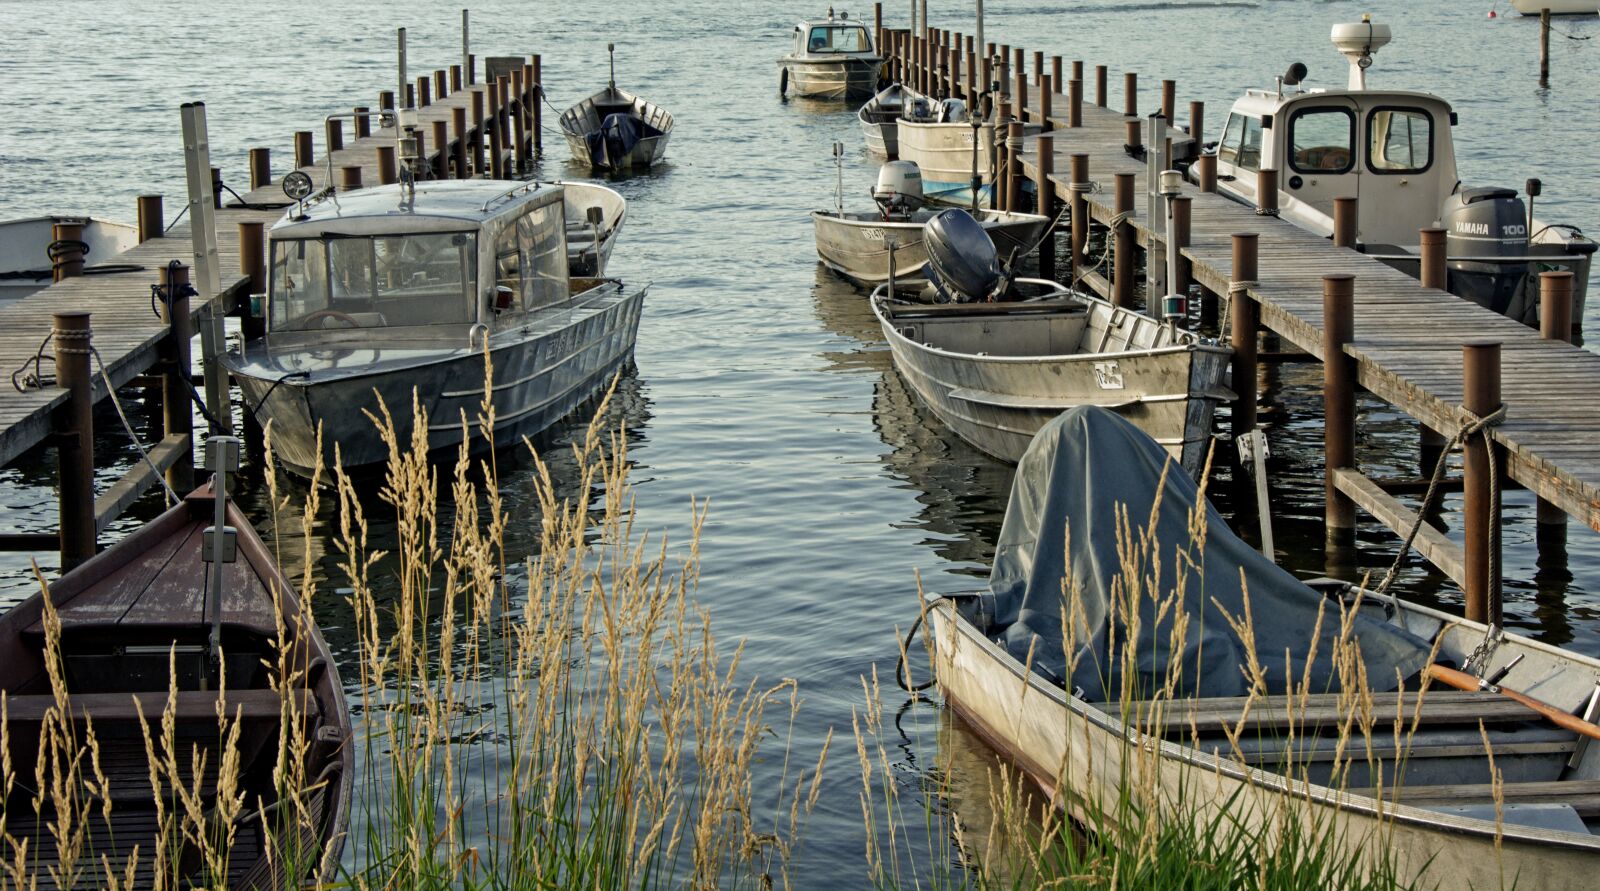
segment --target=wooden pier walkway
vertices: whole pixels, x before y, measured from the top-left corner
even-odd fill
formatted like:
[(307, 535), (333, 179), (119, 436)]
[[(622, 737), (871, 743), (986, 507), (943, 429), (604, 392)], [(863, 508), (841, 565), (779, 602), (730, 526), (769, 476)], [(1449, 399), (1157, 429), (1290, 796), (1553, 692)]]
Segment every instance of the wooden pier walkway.
[[(16, 371), (42, 352), (46, 377), (52, 374), (50, 335), (56, 313), (89, 312), (93, 347), (113, 388), (121, 389), (157, 368), (163, 374), (175, 373), (163, 359), (173, 355), (172, 329), (159, 317), (151, 290), (171, 260), (189, 267), (196, 260), (189, 219), (115, 257), (91, 257), (87, 263), (128, 265), (134, 270), (69, 277), (22, 299), (0, 306), (0, 369)], [(423, 164), (433, 172), (453, 177), (516, 174), (537, 152), (540, 116), (537, 56), (530, 65), (524, 57), (517, 76), (465, 85), (417, 109)], [(241, 223), (272, 225), (292, 202), (282, 193), (280, 176), (259, 176), (253, 188), (242, 192), (242, 203), (226, 193), (215, 214), (219, 290), (191, 298), (189, 331), (195, 331), (216, 315), (248, 314), (252, 268), (264, 269), (265, 257), (245, 258), (241, 251)], [(0, 386), (0, 465), (9, 464), (31, 448), (57, 439), (72, 423), (67, 417), (72, 394), (64, 385), (25, 389)], [(330, 155), (337, 186), (356, 179), (368, 186), (394, 181), (396, 130), (373, 125), (368, 136), (350, 136)], [(62, 550), (66, 557), (69, 514), (88, 512), (96, 534), (157, 480), (141, 463), (87, 506), (62, 503)], [(159, 443), (146, 443), (160, 468), (192, 463), (192, 437), (169, 432)], [(0, 533), (0, 550), (45, 550), (55, 535)], [(300, 168), (320, 189), (327, 182), (328, 158), (302, 155)], [(91, 364), (93, 402), (108, 396), (98, 365)], [(450, 131), (447, 140), (435, 141), (439, 121)], [(418, 80), (444, 85), (442, 71)], [(382, 93), (379, 108), (392, 100), (392, 93)], [(82, 491), (94, 488), (80, 481)]]

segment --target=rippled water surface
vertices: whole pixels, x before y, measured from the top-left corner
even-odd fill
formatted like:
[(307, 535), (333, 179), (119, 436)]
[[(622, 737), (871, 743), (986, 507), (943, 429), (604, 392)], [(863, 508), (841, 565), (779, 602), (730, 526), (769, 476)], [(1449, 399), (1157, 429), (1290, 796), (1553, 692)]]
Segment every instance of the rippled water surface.
[[(745, 670), (768, 679), (796, 677), (806, 697), (796, 757), (810, 761), (830, 727), (847, 735), (864, 674), (893, 672), (894, 634), (915, 616), (915, 572), (933, 592), (972, 587), (986, 573), (1011, 473), (944, 434), (894, 373), (863, 294), (817, 268), (807, 211), (832, 204), (831, 142), (848, 146), (847, 202), (863, 206), (873, 174), (849, 106), (778, 99), (776, 66), (795, 19), (823, 7), (626, 0), (605, 4), (534, 4), (492, 0), (473, 5), (473, 42), (480, 55), (542, 52), (550, 100), (560, 108), (604, 84), (606, 42), (617, 42), (619, 81), (671, 109), (678, 121), (665, 167), (616, 184), (631, 202), (611, 271), (653, 284), (639, 335), (636, 373), (622, 388), (643, 523), (680, 539), (688, 528), (690, 497), (711, 498), (700, 595), (723, 638), (746, 640)], [(459, 7), (418, 2), (209, 4), (131, 0), (96, 2), (0, 2), (0, 87), (9, 119), (0, 147), (0, 218), (73, 211), (130, 220), (136, 194), (160, 191), (174, 209), (183, 191), (178, 104), (205, 100), (214, 155), (230, 184), (246, 183), (247, 148), (270, 145), (281, 170), (295, 129), (314, 129), (325, 112), (374, 101), (393, 81), (393, 27), (408, 26), (413, 72), (459, 62)], [(1328, 27), (1368, 11), (1395, 26), (1396, 42), (1379, 54), (1374, 83), (1437, 91), (1456, 103), (1461, 174), (1468, 183), (1515, 185), (1542, 176), (1541, 217), (1600, 229), (1594, 94), (1600, 79), (1600, 47), (1556, 37), (1554, 88), (1536, 88), (1536, 25), (1517, 18), (1485, 19), (1494, 0), (1374, 2), (996, 2), (987, 4), (990, 37), (1111, 66), (1115, 105), (1123, 69), (1140, 72), (1148, 107), (1160, 78), (1176, 77), (1180, 103), (1203, 98), (1213, 130), (1241, 88), (1267, 85), (1295, 59), (1309, 64), (1314, 85), (1342, 85), (1346, 68), (1327, 42)], [(1539, 564), (1533, 544), (1531, 498), (1507, 494), (1507, 620), (1549, 640), (1600, 654), (1595, 592), (1600, 550), (1588, 530), (1572, 530), (1570, 570)], [(1273, 373), (1273, 485), (1280, 547), (1296, 571), (1322, 573), (1319, 369), (1288, 367)], [(860, 882), (863, 868), (857, 777), (849, 758), (836, 758), (796, 872), (806, 886)], [(982, 748), (933, 705), (914, 705), (899, 716), (907, 738), (897, 754), (908, 782), (934, 764), (937, 745), (958, 747), (961, 765), (981, 765)], [(48, 453), (0, 471), (0, 524), (15, 530), (51, 529), (54, 517)], [(1362, 421), (1362, 463), (1408, 476), (1416, 473), (1415, 425), (1391, 411), (1370, 405)], [(1340, 573), (1381, 570), (1394, 555), (1394, 537), (1370, 525)], [(1414, 566), (1401, 580), (1406, 596), (1457, 606), (1460, 597), (1438, 575)], [(27, 562), (12, 555), (0, 562), (0, 593), (13, 600), (29, 590)], [(336, 597), (322, 597), (322, 623), (334, 647), (348, 651), (351, 636)], [(115, 415), (100, 416), (100, 452), (129, 459)], [(581, 176), (551, 133), (541, 175)], [(934, 24), (970, 32), (970, 13), (933, 3)], [(1596, 22), (1561, 21), (1557, 28), (1582, 36), (1600, 33)], [(509, 488), (525, 500), (532, 486), (523, 466)], [(159, 508), (149, 499), (113, 535)], [(889, 4), (890, 25), (901, 25), (909, 2)], [(526, 550), (538, 530), (521, 528), (513, 536)], [(317, 570), (338, 586), (330, 560)], [(259, 517), (263, 496), (245, 493)]]

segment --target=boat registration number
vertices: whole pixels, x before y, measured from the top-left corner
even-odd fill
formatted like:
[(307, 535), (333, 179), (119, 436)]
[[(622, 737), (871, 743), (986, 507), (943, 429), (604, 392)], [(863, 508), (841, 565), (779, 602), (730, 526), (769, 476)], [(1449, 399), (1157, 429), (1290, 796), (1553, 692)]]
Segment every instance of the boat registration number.
[(1094, 368), (1096, 383), (1102, 389), (1123, 389), (1125, 385), (1122, 374), (1119, 369), (1117, 362), (1094, 362)]
[(884, 242), (885, 238), (885, 231), (880, 228), (866, 228), (862, 230), (866, 240), (873, 242)]

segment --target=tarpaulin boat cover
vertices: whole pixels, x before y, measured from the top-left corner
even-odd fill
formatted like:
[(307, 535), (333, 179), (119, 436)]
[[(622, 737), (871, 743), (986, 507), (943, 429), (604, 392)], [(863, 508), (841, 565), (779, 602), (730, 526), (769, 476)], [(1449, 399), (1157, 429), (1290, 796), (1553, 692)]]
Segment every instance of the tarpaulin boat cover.
[(597, 166), (611, 168), (623, 165), (632, 149), (644, 139), (662, 135), (662, 131), (635, 117), (622, 113), (613, 113), (606, 116), (599, 130), (589, 132), (585, 136), (592, 162)]
[[(1256, 652), (1272, 695), (1288, 692), (1290, 676), (1298, 686), (1304, 678), (1320, 607), (1324, 612), (1308, 676), (1312, 693), (1339, 689), (1333, 656), (1340, 631), (1340, 604), (1302, 583), (1234, 535), (1208, 502), (1204, 537), (1191, 533), (1191, 520), (1201, 495), (1195, 482), (1174, 463), (1163, 478), (1170, 459), (1166, 450), (1124, 418), (1099, 407), (1077, 407), (1066, 412), (1039, 431), (1018, 465), (989, 583), (1000, 640), (1019, 661), (1027, 660), (1031, 645), (1034, 670), (1067, 684), (1068, 662), (1063, 636), (1064, 576), (1069, 571), (1080, 592), (1070, 685), (1091, 702), (1118, 699), (1127, 673), (1137, 699), (1152, 696), (1176, 659), (1181, 661), (1177, 696), (1242, 696), (1249, 692), (1244, 641), (1224, 615), (1245, 619), (1247, 585)], [(1381, 620), (1375, 610), (1359, 610), (1352, 627), (1372, 691), (1391, 690), (1424, 667), (1430, 650), (1427, 642)], [(1152, 505), (1157, 505), (1151, 558), (1140, 561), (1137, 572), (1157, 582), (1140, 595), (1133, 667), (1128, 673), (1121, 658), (1130, 626), (1112, 605), (1124, 568), (1118, 542), (1118, 505), (1124, 506), (1134, 542), (1150, 527)], [(1158, 618), (1158, 601), (1176, 591), (1180, 572), (1187, 575), (1180, 603)], [(1186, 636), (1176, 648), (1171, 632), (1176, 614), (1187, 616)]]

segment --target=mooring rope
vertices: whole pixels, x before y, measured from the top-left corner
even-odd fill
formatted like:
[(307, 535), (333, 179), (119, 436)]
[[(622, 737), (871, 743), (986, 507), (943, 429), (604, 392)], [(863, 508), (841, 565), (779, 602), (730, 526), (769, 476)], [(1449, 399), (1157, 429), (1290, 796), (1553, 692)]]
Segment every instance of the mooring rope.
[[(1480, 416), (1460, 406), (1457, 410), (1468, 419), (1449, 440), (1435, 465), (1426, 494), (1411, 526), (1394, 560), (1373, 593), (1383, 596), (1397, 577), (1429, 512), (1433, 509), (1451, 452), (1462, 445), (1472, 435), (1482, 435), (1488, 456), (1490, 483), (1490, 518), (1499, 517), (1501, 498), (1498, 463), (1491, 430), (1502, 423), (1506, 415), (1506, 408), (1503, 404), (1493, 412)], [(1498, 590), (1500, 585), (1499, 547), (1501, 533), (1498, 522), (1490, 522), (1489, 577), (1491, 590)]]
[(923, 620), (923, 612), (919, 611), (918, 615), (910, 627), (899, 649), (897, 660), (895, 677), (897, 685), (908, 693), (917, 694), (935, 684), (935, 679), (930, 679), (919, 684), (912, 684), (909, 677), (909, 672), (907, 664), (907, 655), (914, 641), (915, 635)]

